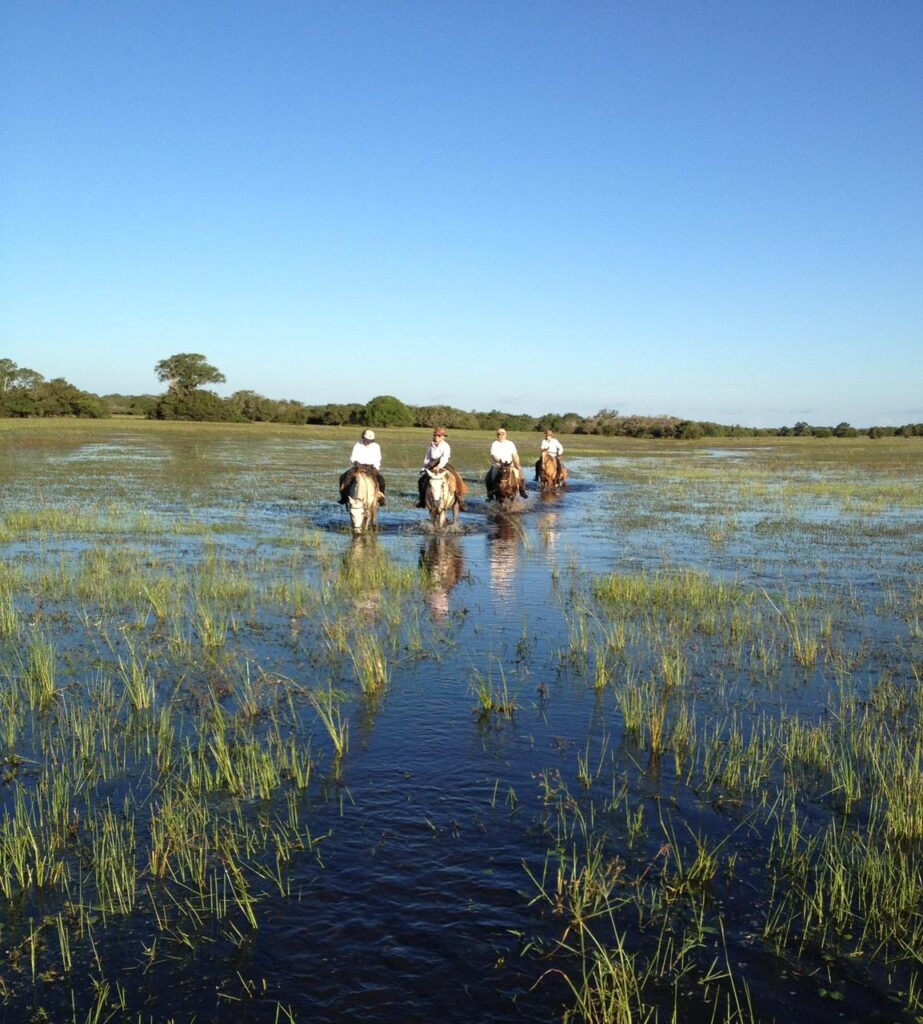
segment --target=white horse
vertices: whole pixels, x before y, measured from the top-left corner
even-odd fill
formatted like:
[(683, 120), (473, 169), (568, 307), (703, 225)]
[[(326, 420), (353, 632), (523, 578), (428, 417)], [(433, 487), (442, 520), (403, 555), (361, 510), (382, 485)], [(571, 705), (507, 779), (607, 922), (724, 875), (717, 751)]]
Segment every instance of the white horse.
[(377, 482), (373, 474), (365, 471), (361, 466), (357, 468), (347, 493), (347, 510), (349, 514), (354, 534), (362, 533), (377, 526), (378, 501), (379, 495)]
[(446, 472), (437, 473), (429, 469), (424, 470), (428, 478), (425, 491), (425, 500), (434, 528), (441, 529), (446, 525), (446, 513), (451, 511), (453, 524), (458, 521), (458, 497), (453, 485), (454, 481), (450, 481), (451, 475)]

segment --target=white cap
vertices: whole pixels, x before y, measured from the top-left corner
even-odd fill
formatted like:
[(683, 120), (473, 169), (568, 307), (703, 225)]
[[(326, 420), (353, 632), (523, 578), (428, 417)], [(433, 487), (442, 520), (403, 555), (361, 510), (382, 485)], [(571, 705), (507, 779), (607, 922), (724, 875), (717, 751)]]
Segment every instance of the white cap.
[(375, 440), (375, 435), (374, 431), (370, 429), (367, 429), (363, 432), (362, 437), (364, 440), (373, 441)]

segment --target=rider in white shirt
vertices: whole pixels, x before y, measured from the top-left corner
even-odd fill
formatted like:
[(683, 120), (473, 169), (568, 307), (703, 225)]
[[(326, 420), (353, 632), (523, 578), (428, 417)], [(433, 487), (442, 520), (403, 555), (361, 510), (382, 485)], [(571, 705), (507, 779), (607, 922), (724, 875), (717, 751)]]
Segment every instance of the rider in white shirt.
[(487, 476), (488, 501), (494, 496), (497, 469), (504, 464), (511, 464), (515, 469), (520, 493), (522, 497), (527, 497), (524, 477), (516, 445), (507, 436), (505, 428), (498, 428), (497, 433), (497, 439), (491, 444), (490, 453), (492, 464)]
[(347, 491), (359, 466), (366, 466), (372, 470), (377, 482), (380, 493), (379, 500), (379, 505), (385, 505), (385, 481), (380, 471), (382, 460), (382, 454), (380, 446), (375, 439), (375, 434), (373, 430), (367, 428), (362, 434), (359, 441), (354, 445), (350, 456), (351, 466), (340, 478), (340, 493), (339, 504), (347, 504)]
[[(561, 470), (561, 464), (560, 459), (563, 454), (564, 450), (563, 446), (559, 440), (555, 438), (551, 429), (544, 430), (544, 437), (540, 447), (542, 453), (548, 452), (556, 460), (556, 478), (560, 478)], [(538, 480), (542, 459), (541, 454), (535, 465), (535, 479)]]
[(446, 440), (444, 428), (438, 427), (434, 429), (432, 441), (428, 448), (424, 457), (421, 473), (418, 482), (419, 499), (417, 508), (426, 508), (425, 495), (428, 478), (426, 471), (437, 472), (445, 471), (450, 473), (455, 481), (459, 511), (466, 511), (464, 499), (468, 489), (457, 470), (450, 464), (451, 450), (450, 446)]

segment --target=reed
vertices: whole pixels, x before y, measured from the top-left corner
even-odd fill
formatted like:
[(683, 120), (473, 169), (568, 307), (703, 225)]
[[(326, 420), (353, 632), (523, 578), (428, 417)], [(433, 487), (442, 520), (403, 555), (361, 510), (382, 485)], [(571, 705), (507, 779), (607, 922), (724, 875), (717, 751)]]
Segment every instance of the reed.
[(342, 714), (340, 699), (332, 688), (313, 690), (308, 693), (308, 698), (333, 745), (337, 764), (342, 758), (348, 747), (348, 740), (349, 724)]
[[(476, 712), (481, 719), (487, 719), (494, 715), (509, 718), (513, 717), (517, 708), (517, 703), (510, 693), (505, 672), (499, 659), (493, 659), (488, 664), (487, 673), (482, 673), (479, 669), (474, 670), (471, 687), (477, 699)], [(495, 667), (500, 680), (495, 682), (494, 674)]]
[(355, 639), (350, 649), (350, 654), (356, 678), (363, 693), (368, 694), (377, 694), (387, 686), (390, 673), (388, 662), (381, 639), (376, 635), (369, 633), (360, 633)]

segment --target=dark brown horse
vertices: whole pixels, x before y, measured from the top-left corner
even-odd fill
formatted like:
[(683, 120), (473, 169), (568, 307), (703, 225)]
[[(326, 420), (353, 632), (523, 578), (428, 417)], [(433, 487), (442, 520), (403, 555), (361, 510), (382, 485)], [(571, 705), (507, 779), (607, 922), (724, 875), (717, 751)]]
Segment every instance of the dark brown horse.
[(538, 475), (541, 491), (550, 491), (567, 485), (567, 469), (560, 460), (545, 450), (541, 456)]
[(505, 463), (490, 469), (485, 479), (489, 501), (491, 497), (496, 499), (501, 508), (507, 508), (511, 507), (519, 493), (519, 480), (511, 464)]

